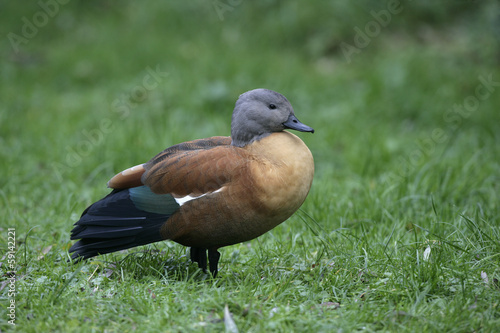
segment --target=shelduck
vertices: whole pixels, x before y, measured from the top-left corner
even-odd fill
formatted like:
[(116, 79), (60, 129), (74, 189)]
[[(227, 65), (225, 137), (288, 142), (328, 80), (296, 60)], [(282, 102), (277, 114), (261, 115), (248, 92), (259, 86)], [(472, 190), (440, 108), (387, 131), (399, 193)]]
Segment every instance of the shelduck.
[(72, 231), (71, 240), (79, 239), (70, 249), (73, 259), (79, 260), (155, 242), (171, 240), (190, 248), (191, 259), (204, 271), (208, 266), (214, 277), (217, 273), (220, 255), (219, 248), (254, 239), (288, 219), (303, 203), (310, 189), (314, 173), (314, 164), (311, 152), (300, 138), (285, 129), (314, 133), (314, 129), (298, 121), (290, 103), (282, 94), (266, 89), (255, 89), (239, 95), (233, 112), (231, 126), (231, 137), (218, 136), (186, 142), (169, 147), (146, 163), (135, 166), (117, 174), (107, 183), (112, 192), (86, 209)]

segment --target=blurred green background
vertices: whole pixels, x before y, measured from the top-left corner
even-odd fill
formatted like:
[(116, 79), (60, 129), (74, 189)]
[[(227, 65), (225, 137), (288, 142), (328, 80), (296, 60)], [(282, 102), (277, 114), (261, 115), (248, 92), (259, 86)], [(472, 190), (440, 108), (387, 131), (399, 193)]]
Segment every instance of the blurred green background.
[[(1, 45), (1, 149), (2, 189), (28, 200), (46, 200), (55, 195), (75, 195), (75, 199), (91, 201), (85, 194), (119, 170), (146, 161), (165, 147), (182, 141), (215, 135), (229, 135), (231, 112), (238, 95), (245, 91), (260, 87), (276, 90), (289, 98), (300, 120), (316, 129), (315, 135), (302, 135), (315, 157), (318, 179), (324, 175), (333, 183), (347, 179), (379, 182), (386, 187), (403, 185), (432, 161), (443, 166), (441, 173), (467, 162), (476, 151), (487, 145), (478, 158), (493, 158), (498, 141), (500, 88), (499, 53), (500, 23), (499, 4), (495, 1), (401, 1), (314, 2), (306, 5), (297, 1), (227, 1), (172, 2), (56, 1), (22, 3), (4, 2), (0, 8), (2, 34)], [(492, 81), (488, 96), (463, 112), (453, 106), (476, 101), (464, 99), (475, 94), (481, 78)], [(436, 128), (441, 139), (438, 143), (432, 137)], [(156, 71), (156, 78), (150, 82), (149, 76)]]
[[(355, 235), (361, 234), (375, 242), (399, 234), (403, 240), (416, 224), (444, 237), (466, 229), (461, 213), (496, 229), (499, 223), (500, 143), (500, 4), (496, 1), (309, 1), (245, 0), (145, 1), (41, 1), (4, 1), (0, 3), (0, 177), (1, 228), (16, 227), (19, 246), (26, 249), (29, 264), (19, 269), (28, 272), (33, 263), (37, 268), (37, 254), (51, 244), (54, 258), (65, 259), (71, 227), (83, 208), (107, 193), (106, 181), (118, 171), (146, 161), (166, 147), (187, 140), (217, 135), (229, 135), (232, 109), (239, 94), (260, 87), (279, 91), (290, 100), (299, 119), (316, 130), (315, 134), (299, 134), (315, 157), (316, 175), (312, 190), (302, 209), (317, 222), (317, 232), (344, 240), (334, 231), (341, 227)], [(312, 232), (295, 216), (275, 232), (276, 237), (290, 231), (305, 233), (305, 244), (318, 246)], [(491, 273), (500, 278), (497, 259), (487, 263)], [(29, 246), (23, 243), (33, 226)], [(495, 253), (500, 246), (487, 248)], [(478, 270), (474, 276), (481, 284)]]

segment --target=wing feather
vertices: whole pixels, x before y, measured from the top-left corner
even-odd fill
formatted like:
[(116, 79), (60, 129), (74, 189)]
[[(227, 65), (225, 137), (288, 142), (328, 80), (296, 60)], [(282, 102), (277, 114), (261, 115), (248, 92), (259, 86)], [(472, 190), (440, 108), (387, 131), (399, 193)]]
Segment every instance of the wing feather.
[[(220, 146), (229, 146), (231, 142), (231, 138), (229, 137), (218, 136), (205, 139), (200, 139), (182, 143), (169, 147), (154, 157), (151, 161), (146, 164), (150, 165), (154, 165), (162, 162), (165, 168), (173, 167), (178, 161), (178, 157), (175, 156), (190, 152), (195, 154), (200, 151), (207, 150)], [(143, 175), (146, 171), (145, 164), (140, 164), (125, 170), (115, 175), (107, 184), (109, 188), (116, 189), (124, 189), (136, 187), (144, 185), (143, 180)], [(197, 167), (193, 162), (189, 167)]]
[(219, 189), (243, 172), (249, 157), (247, 152), (240, 148), (229, 145), (220, 145), (209, 149), (199, 150), (178, 151), (170, 154), (168, 158), (164, 159), (154, 159), (144, 165), (145, 171), (142, 177), (142, 182), (146, 185), (150, 187), (153, 192), (158, 194), (169, 193), (176, 197), (183, 197), (188, 195), (197, 196), (213, 192)]

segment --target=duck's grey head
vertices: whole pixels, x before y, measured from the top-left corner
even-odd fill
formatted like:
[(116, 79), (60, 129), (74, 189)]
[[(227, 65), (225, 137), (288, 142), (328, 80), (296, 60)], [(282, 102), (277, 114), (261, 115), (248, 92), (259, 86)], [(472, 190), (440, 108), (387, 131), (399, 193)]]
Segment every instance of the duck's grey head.
[(259, 140), (274, 132), (279, 132), (285, 129), (292, 129), (304, 132), (309, 132), (314, 133), (314, 129), (302, 123), (295, 117), (293, 108), (287, 99), (282, 95), (274, 91), (263, 89), (255, 89), (242, 94), (237, 101), (232, 116), (231, 131), (232, 145), (242, 147), (254, 141)]

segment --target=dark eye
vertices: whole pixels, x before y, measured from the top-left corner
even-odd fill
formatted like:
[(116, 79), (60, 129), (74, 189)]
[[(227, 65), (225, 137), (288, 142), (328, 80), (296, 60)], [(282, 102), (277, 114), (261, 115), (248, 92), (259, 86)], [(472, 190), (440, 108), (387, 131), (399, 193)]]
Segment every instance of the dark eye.
[(274, 104), (269, 104), (268, 108), (271, 109), (276, 109), (276, 105)]

